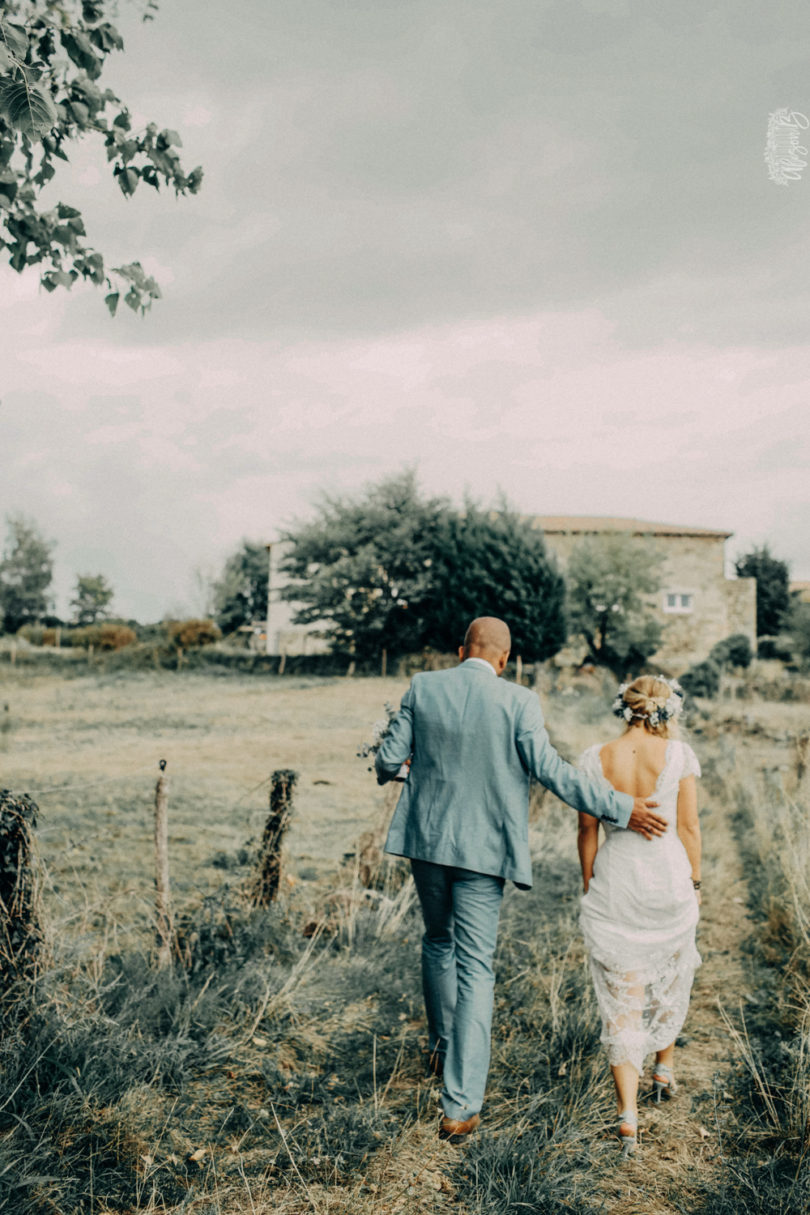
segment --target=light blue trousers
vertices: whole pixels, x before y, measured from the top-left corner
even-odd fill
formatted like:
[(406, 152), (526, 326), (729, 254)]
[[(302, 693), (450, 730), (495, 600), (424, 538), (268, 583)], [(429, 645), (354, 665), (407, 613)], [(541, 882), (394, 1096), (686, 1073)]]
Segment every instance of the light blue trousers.
[(422, 977), (431, 1051), (443, 1061), (443, 1089), (440, 1102), (446, 1116), (463, 1121), (481, 1110), (490, 1060), (490, 1044), (494, 983), (493, 961), (504, 882), (503, 878), (413, 859), (411, 865), (426, 928), (422, 941)]

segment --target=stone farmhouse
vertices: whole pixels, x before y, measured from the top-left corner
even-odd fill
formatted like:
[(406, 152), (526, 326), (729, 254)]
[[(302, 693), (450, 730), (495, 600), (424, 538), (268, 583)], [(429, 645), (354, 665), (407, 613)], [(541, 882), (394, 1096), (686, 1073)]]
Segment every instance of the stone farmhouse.
[[(715, 643), (735, 633), (744, 633), (756, 648), (756, 579), (728, 578), (725, 566), (725, 543), (732, 533), (713, 529), (656, 523), (637, 519), (601, 517), (530, 516), (525, 520), (543, 532), (549, 549), (564, 572), (573, 547), (583, 540), (624, 533), (651, 541), (663, 555), (661, 590), (653, 607), (665, 628), (663, 645), (653, 659), (669, 672), (679, 673), (707, 654)], [(267, 544), (270, 581), (268, 620), (252, 624), (251, 647), (268, 654), (293, 656), (323, 653), (327, 647), (314, 626), (303, 627), (292, 623), (295, 606), (281, 597), (286, 581), (279, 568), (285, 547), (284, 541)]]
[(708, 654), (714, 644), (733, 634), (746, 634), (754, 651), (756, 647), (756, 579), (726, 577), (725, 543), (733, 533), (706, 528), (652, 522), (633, 518), (549, 516), (534, 516), (526, 521), (543, 531), (548, 550), (557, 558), (563, 573), (573, 549), (580, 542), (618, 534), (634, 536), (652, 543), (664, 558), (661, 568), (661, 589), (652, 606), (664, 628), (663, 645), (651, 660), (677, 674)]

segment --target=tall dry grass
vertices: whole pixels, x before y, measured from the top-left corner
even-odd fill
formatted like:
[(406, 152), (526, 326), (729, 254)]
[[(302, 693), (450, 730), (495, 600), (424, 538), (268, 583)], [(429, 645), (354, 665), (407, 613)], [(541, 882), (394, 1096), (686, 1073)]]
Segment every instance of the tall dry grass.
[(810, 1210), (810, 781), (801, 764), (795, 765), (795, 749), (787, 748), (793, 764), (767, 768), (747, 757), (724, 772), (735, 814), (736, 841), (748, 879), (749, 913), (753, 926), (747, 945), (748, 991), (721, 999), (722, 1013), (736, 1061), (733, 1079), (733, 1116), (725, 1118), (722, 1128), (726, 1166), (718, 1182), (703, 1189), (700, 1210), (712, 1215), (793, 1215)]

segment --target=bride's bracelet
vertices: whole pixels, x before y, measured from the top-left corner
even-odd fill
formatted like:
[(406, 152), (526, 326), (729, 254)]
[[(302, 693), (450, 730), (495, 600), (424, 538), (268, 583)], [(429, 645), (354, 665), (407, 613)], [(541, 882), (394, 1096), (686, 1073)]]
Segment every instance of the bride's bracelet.
[(692, 879), (692, 883), (693, 889), (697, 891), (701, 889), (701, 881), (699, 880)]

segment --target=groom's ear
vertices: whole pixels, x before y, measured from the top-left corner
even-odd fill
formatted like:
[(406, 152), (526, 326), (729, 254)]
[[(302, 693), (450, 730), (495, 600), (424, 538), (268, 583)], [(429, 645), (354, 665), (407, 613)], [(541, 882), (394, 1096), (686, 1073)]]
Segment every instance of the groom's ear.
[(459, 661), (464, 662), (464, 647), (459, 645), (458, 652)]

